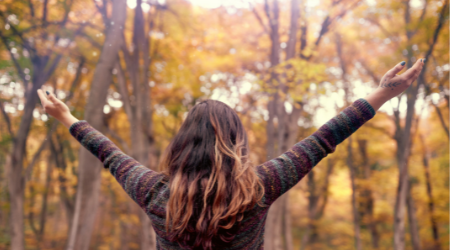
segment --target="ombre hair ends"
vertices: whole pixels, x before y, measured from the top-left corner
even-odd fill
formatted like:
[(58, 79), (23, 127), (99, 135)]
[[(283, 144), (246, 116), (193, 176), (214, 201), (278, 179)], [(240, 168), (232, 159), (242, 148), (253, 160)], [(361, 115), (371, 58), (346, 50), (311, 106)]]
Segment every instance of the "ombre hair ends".
[(257, 176), (255, 167), (250, 164), (247, 135), (241, 122), (235, 111), (221, 101), (207, 100), (199, 103), (191, 109), (177, 134), (167, 148), (161, 160), (161, 166), (169, 179), (170, 196), (166, 208), (166, 230), (171, 234), (171, 241), (177, 241), (181, 247), (189, 249), (216, 249), (228, 246), (234, 238), (245, 211), (259, 205), (264, 193), (264, 189), (261, 179)]

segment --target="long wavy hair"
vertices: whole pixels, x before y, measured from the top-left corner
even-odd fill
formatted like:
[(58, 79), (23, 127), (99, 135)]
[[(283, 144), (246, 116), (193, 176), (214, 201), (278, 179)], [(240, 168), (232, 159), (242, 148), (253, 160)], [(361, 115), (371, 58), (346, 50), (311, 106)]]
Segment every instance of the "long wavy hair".
[(248, 157), (249, 152), (247, 135), (241, 122), (235, 111), (221, 101), (207, 100), (199, 103), (191, 109), (177, 134), (167, 148), (161, 160), (161, 165), (169, 180), (170, 197), (166, 207), (166, 229), (170, 236), (172, 241), (178, 242), (181, 247), (191, 249), (215, 249), (228, 246), (234, 238), (245, 211), (252, 208), (257, 204), (262, 206), (261, 201), (264, 194), (264, 189), (262, 183)]

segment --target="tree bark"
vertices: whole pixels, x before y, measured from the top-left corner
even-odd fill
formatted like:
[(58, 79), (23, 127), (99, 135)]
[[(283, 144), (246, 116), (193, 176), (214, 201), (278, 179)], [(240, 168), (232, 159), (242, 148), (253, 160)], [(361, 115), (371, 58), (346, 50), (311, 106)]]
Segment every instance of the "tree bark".
[(304, 250), (308, 245), (317, 241), (318, 237), (317, 223), (322, 217), (327, 204), (328, 199), (329, 179), (331, 175), (334, 166), (334, 162), (329, 158), (327, 162), (327, 169), (322, 188), (318, 190), (316, 183), (314, 169), (307, 175), (308, 181), (308, 222), (305, 233), (302, 237), (300, 248), (300, 250)]
[(416, 216), (415, 204), (413, 198), (411, 194), (412, 183), (409, 180), (408, 189), (409, 187), (407, 199), (408, 219), (411, 238), (413, 249), (414, 250), (420, 250), (421, 248), (420, 237), (419, 235), (418, 224)]
[[(282, 228), (283, 221), (282, 217), (284, 202), (286, 195), (282, 195), (278, 200), (273, 203), (269, 209), (265, 227), (265, 233), (264, 248), (268, 250), (279, 250), (283, 248), (282, 236), (283, 226)], [(278, 84), (276, 75), (272, 72), (270, 79), (269, 88), (270, 90), (268, 107), (269, 115), (266, 128), (267, 138), (266, 150), (267, 160), (271, 160), (279, 151), (276, 147), (275, 119), (277, 117), (278, 107), (277, 103), (278, 101)], [(265, 0), (264, 5), (265, 13), (269, 21), (271, 46), (270, 59), (271, 67), (278, 65), (280, 61), (279, 13), (278, 0), (274, 0), (272, 8), (269, 7), (268, 0)]]
[(435, 205), (432, 193), (432, 188), (430, 179), (429, 160), (429, 153), (427, 148), (425, 144), (425, 141), (422, 134), (419, 135), (419, 136), (422, 146), (423, 158), (423, 162), (425, 177), (427, 191), (428, 201), (428, 208), (429, 210), (432, 234), (433, 234), (434, 246), (433, 250), (440, 250), (441, 246), (439, 240), (439, 234), (438, 230), (437, 221), (435, 217), (434, 210)]
[[(152, 119), (151, 100), (150, 91), (148, 83), (150, 62), (149, 57), (149, 41), (145, 25), (145, 20), (141, 6), (141, 1), (138, 0), (135, 10), (132, 44), (134, 49), (130, 54), (127, 48), (125, 40), (122, 45), (122, 50), (132, 88), (132, 96), (135, 98), (128, 98), (128, 91), (125, 74), (121, 66), (119, 60), (116, 65), (119, 89), (130, 126), (130, 133), (133, 143), (131, 147), (132, 151), (131, 153), (132, 157), (142, 164), (156, 171), (156, 162), (150, 162), (150, 158), (155, 159), (149, 156), (154, 153), (152, 125), (153, 125)], [(141, 223), (141, 250), (156, 249), (156, 235), (152, 227), (151, 222), (147, 214), (139, 207), (139, 216)]]
[[(373, 209), (374, 211), (374, 201), (372, 191), (372, 186), (368, 187), (367, 184), (363, 191), (364, 199), (365, 213), (367, 217), (367, 223), (371, 235), (372, 243), (372, 247), (375, 249), (379, 248), (379, 238), (380, 236), (376, 226), (376, 221), (374, 218)], [(360, 152), (362, 159), (363, 173), (365, 181), (370, 181), (371, 172), (369, 163), (369, 159), (367, 153), (367, 140), (360, 139), (358, 142)]]
[[(418, 91), (421, 84), (425, 84), (425, 75), (424, 77), (429, 60), (425, 60), (422, 71), (419, 76), (416, 84), (413, 83), (406, 92), (407, 98), (407, 109), (406, 113), (405, 124), (403, 128), (400, 125), (400, 120), (398, 110), (394, 112), (396, 121), (396, 129), (394, 138), (397, 143), (397, 158), (399, 169), (399, 177), (396, 202), (394, 213), (394, 250), (404, 250), (405, 246), (405, 241), (404, 237), (405, 229), (405, 212), (407, 204), (407, 198), (409, 195), (409, 179), (407, 165), (409, 154), (409, 147), (411, 139), (411, 129), (414, 116), (415, 108), (414, 108), (417, 98)], [(445, 0), (444, 6), (441, 9), (437, 26), (434, 32), (432, 41), (425, 55), (425, 59), (428, 59), (432, 53), (445, 19), (448, 8), (448, 0)], [(404, 17), (406, 26), (406, 35), (409, 42), (412, 39), (413, 33), (410, 28), (410, 19), (409, 0), (405, 2), (405, 13)], [(409, 69), (413, 64), (412, 59), (413, 55), (411, 46), (407, 48), (408, 53), (407, 66)], [(416, 245), (417, 241), (413, 241), (414, 247), (418, 249), (421, 247)], [(418, 235), (415, 231), (411, 236)]]
[(362, 250), (362, 244), (360, 234), (360, 221), (357, 203), (356, 198), (356, 171), (355, 167), (353, 163), (352, 140), (352, 136), (347, 139), (348, 140), (347, 153), (348, 151), (347, 160), (347, 164), (349, 168), (350, 172), (350, 176), (352, 192), (351, 203), (352, 201), (352, 209), (354, 226), (355, 248), (358, 250)]
[[(357, 204), (356, 183), (356, 168), (354, 163), (352, 145), (352, 137), (351, 135), (348, 139), (347, 152), (347, 157), (346, 162), (349, 168), (352, 193), (351, 201), (352, 205), (352, 212), (353, 216), (354, 228), (355, 248), (358, 250), (362, 250), (362, 244), (360, 234), (360, 218)], [(346, 106), (350, 106), (350, 83), (348, 79), (347, 72), (347, 66), (345, 60), (343, 56), (343, 47), (340, 34), (336, 33), (335, 36), (336, 44), (336, 48), (342, 72), (341, 78), (344, 84), (345, 100)]]
[[(66, 250), (88, 250), (93, 228), (94, 219), (97, 211), (100, 180), (100, 172), (102, 167), (98, 159), (88, 151), (82, 147), (79, 156), (79, 165), (78, 182), (74, 215)], [(120, 43), (126, 16), (126, 1), (122, 0), (114, 0), (110, 26), (107, 28), (107, 32), (100, 58), (94, 73), (89, 98), (86, 107), (84, 119), (97, 129), (102, 130), (103, 118), (103, 107), (106, 101), (107, 90), (112, 80), (112, 70), (116, 61), (118, 51), (120, 47)]]

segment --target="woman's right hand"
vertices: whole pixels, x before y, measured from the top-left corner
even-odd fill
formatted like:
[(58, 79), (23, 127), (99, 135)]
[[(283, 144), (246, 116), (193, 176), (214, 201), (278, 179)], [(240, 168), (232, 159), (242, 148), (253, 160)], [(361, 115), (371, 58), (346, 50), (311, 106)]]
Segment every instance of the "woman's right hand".
[(59, 121), (65, 126), (68, 128), (74, 123), (78, 121), (70, 112), (69, 107), (68, 109), (67, 105), (57, 98), (54, 94), (47, 91), (46, 90), (47, 95), (45, 95), (43, 90), (39, 89), (40, 90), (37, 90), (40, 100), (45, 112), (50, 115), (52, 116)]
[(402, 62), (398, 64), (393, 68), (386, 73), (382, 78), (378, 88), (382, 90), (381, 92), (386, 96), (387, 100), (399, 95), (404, 91), (417, 79), (420, 74), (424, 64), (423, 59), (419, 59), (413, 66), (404, 73), (400, 75), (396, 75), (404, 68), (405, 62)]
[(378, 87), (375, 91), (365, 98), (372, 106), (376, 111), (386, 102), (392, 98), (399, 95), (404, 91), (417, 79), (421, 72), (424, 64), (424, 59), (419, 59), (413, 66), (404, 73), (400, 75), (396, 75), (404, 68), (405, 62), (398, 63), (395, 67), (388, 71), (382, 78)]

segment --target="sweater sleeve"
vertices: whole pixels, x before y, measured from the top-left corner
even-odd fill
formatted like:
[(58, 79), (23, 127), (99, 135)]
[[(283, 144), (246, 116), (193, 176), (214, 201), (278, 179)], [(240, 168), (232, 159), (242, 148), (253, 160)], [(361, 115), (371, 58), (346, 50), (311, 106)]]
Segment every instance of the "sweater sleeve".
[(278, 157), (264, 163), (256, 168), (263, 181), (265, 190), (265, 201), (268, 205), (272, 204), (275, 200), (294, 186), (320, 161), (329, 154), (334, 152), (337, 145), (348, 137), (375, 115), (375, 110), (366, 100), (361, 98), (356, 101), (322, 126), (313, 134), (301, 141), (297, 143), (287, 151)]
[(87, 121), (81, 120), (71, 125), (69, 129), (72, 136), (79, 141), (82, 146), (83, 146), (95, 156), (103, 163), (104, 168), (108, 168), (111, 173), (127, 193), (139, 206), (145, 210), (147, 205), (157, 193), (157, 190), (154, 190), (157, 185), (162, 179), (163, 175), (152, 170), (144, 166), (134, 159), (124, 153), (111, 141), (105, 136), (90, 125)]

